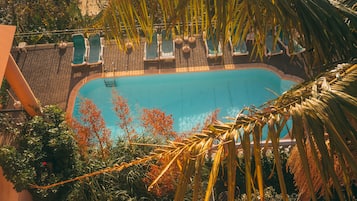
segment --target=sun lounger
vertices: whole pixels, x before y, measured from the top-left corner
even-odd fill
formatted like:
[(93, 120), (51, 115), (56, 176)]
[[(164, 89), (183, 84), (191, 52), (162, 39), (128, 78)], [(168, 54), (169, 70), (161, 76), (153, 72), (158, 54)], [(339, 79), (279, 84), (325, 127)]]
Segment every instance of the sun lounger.
[(232, 39), (232, 37), (230, 37), (229, 40), (229, 42), (231, 50), (231, 55), (234, 56), (239, 56), (248, 55), (249, 53), (248, 49), (247, 51), (247, 46), (245, 40), (241, 37), (239, 41), (235, 44), (233, 44)]
[[(205, 43), (206, 54), (207, 58), (214, 58), (221, 57), (223, 55), (222, 50), (221, 43), (218, 41), (214, 41), (215, 39), (215, 37), (213, 36), (208, 36), (204, 37), (204, 45)], [(216, 45), (217, 43), (218, 42), (218, 45)]]
[(75, 67), (76, 66), (82, 66), (86, 64), (87, 47), (85, 39), (83, 34), (74, 34), (72, 35), (73, 45), (73, 54), (71, 66)]
[(144, 61), (155, 61), (159, 59), (159, 56), (157, 34), (155, 31), (153, 34), (151, 43), (148, 43), (146, 40), (144, 47)]
[(103, 60), (104, 39), (102, 36), (101, 38), (99, 34), (91, 34), (88, 39), (89, 43), (88, 59), (87, 64), (90, 65), (95, 65), (102, 64)]
[(290, 58), (290, 56), (299, 54), (305, 51), (306, 49), (299, 44), (295, 39), (292, 39), (292, 48), (289, 48), (290, 38), (283, 35), (281, 31), (280, 35), (279, 40), (278, 38), (279, 43), (283, 46), (286, 51), (286, 53)]
[(234, 43), (233, 44), (232, 37), (232, 36), (236, 36), (238, 34), (236, 29), (235, 27), (231, 36), (230, 34), (229, 41), (229, 42), (231, 50), (231, 55), (233, 56), (237, 56), (248, 55), (249, 53), (249, 51), (247, 49), (247, 45), (245, 40), (243, 39), (242, 34), (241, 32), (240, 34), (240, 38), (238, 42)]
[(161, 33), (161, 38), (160, 55), (160, 59), (165, 60), (170, 60), (175, 59), (175, 43), (172, 37), (171, 33), (166, 34), (166, 30), (163, 30)]
[(269, 57), (271, 56), (283, 54), (283, 51), (280, 47), (276, 41), (274, 44), (274, 36), (271, 34), (267, 34), (265, 44), (265, 56)]

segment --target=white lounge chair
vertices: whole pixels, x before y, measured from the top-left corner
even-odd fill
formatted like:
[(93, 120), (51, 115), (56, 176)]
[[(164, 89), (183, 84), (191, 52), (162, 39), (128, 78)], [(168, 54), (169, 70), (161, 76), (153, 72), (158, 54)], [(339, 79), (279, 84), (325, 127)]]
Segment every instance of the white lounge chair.
[(290, 37), (285, 35), (284, 36), (282, 32), (281, 31), (278, 39), (279, 43), (283, 46), (286, 51), (286, 53), (289, 57), (295, 55), (299, 54), (305, 51), (306, 49), (299, 44), (295, 39), (292, 39), (292, 48), (289, 48), (290, 42)]
[(216, 40), (214, 35), (210, 36), (207, 36), (204, 32), (205, 37), (203, 37), (204, 42), (205, 46), (206, 54), (207, 58), (215, 58), (223, 56), (222, 49), (220, 41), (214, 41)]
[(276, 41), (274, 44), (274, 36), (270, 33), (268, 34), (267, 34), (265, 42), (265, 56), (269, 57), (271, 56), (283, 54), (283, 51), (280, 47)]
[(248, 49), (247, 51), (247, 46), (245, 41), (241, 39), (240, 41), (239, 41), (235, 44), (232, 43), (232, 40), (229, 40), (230, 45), (231, 49), (231, 55), (234, 56), (241, 56), (248, 55), (249, 53)]
[(160, 55), (160, 60), (171, 60), (175, 59), (175, 43), (172, 37), (171, 33), (167, 33), (166, 30), (162, 30), (161, 35)]
[[(238, 42), (234, 44), (232, 41), (232, 34), (229, 39), (229, 42), (231, 50), (231, 55), (234, 56), (239, 56), (248, 55), (249, 53), (249, 51), (247, 49), (247, 45), (245, 40), (241, 36), (239, 41)], [(235, 34), (236, 34), (236, 30), (232, 33)]]
[(159, 59), (159, 47), (157, 38), (157, 34), (155, 31), (153, 34), (151, 43), (150, 44), (147, 40), (145, 43), (144, 48), (144, 61), (155, 61)]

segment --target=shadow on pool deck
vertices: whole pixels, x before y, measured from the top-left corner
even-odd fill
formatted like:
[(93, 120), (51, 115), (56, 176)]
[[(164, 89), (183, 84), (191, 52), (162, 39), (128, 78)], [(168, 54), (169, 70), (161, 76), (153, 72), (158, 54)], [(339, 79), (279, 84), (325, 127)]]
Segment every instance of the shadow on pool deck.
[[(73, 51), (73, 44), (68, 42), (68, 46), (64, 49), (60, 49), (57, 45), (52, 44), (29, 46), (27, 48), (27, 52), (19, 52), (14, 49), (12, 53), (19, 67), (34, 93), (42, 105), (57, 104), (62, 108), (66, 109), (70, 92), (79, 82), (88, 76), (102, 72), (103, 68), (111, 70), (115, 68), (117, 72), (136, 71), (142, 71), (146, 74), (159, 73), (172, 73), (182, 70), (182, 72), (187, 71), (192, 67), (201, 67), (205, 69), (214, 70), (224, 69), (224, 65), (237, 64), (256, 63), (250, 60), (250, 56), (231, 56), (228, 44), (224, 46), (224, 57), (217, 59), (207, 59), (205, 53), (205, 48), (201, 38), (197, 38), (196, 43), (192, 45), (189, 53), (184, 53), (181, 46), (176, 46), (175, 56), (175, 60), (169, 61), (144, 62), (144, 42), (141, 42), (139, 47), (135, 47), (131, 52), (123, 52), (117, 47), (115, 43), (106, 42), (104, 49), (104, 64), (91, 67), (87, 66), (77, 67), (71, 67), (71, 63)], [(258, 62), (274, 66), (285, 73), (305, 78), (304, 68), (301, 61), (296, 58), (290, 58), (285, 54), (274, 56), (270, 58), (264, 58), (264, 62)], [(251, 47), (247, 49), (251, 51)]]

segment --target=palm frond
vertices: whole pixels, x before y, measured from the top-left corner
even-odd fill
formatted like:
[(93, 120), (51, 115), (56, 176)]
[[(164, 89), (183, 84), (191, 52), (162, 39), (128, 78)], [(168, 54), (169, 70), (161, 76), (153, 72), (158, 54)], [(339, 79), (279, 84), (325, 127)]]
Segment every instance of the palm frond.
[[(108, 6), (103, 13), (101, 23), (107, 35), (115, 39), (121, 48), (125, 39), (138, 43), (140, 35), (137, 29), (140, 28), (149, 42), (152, 35), (155, 24), (163, 23), (166, 30), (176, 27), (178, 34), (189, 35), (215, 30), (215, 41), (221, 41), (224, 45), (232, 36), (233, 44), (246, 37), (249, 32), (254, 32), (254, 41), (251, 57), (263, 58), (265, 50), (265, 39), (268, 32), (273, 32), (276, 28), (285, 34), (296, 37), (299, 43), (308, 50), (303, 55), (305, 61), (308, 65), (309, 74), (313, 73), (313, 66), (332, 63), (338, 60), (347, 60), (357, 55), (357, 30), (357, 14), (353, 7), (335, 1), (323, 0), (317, 2), (313, 0), (296, 0), (292, 1), (278, 0), (245, 0), (241, 1), (231, 0), (223, 2), (219, 0), (191, 0), (171, 1), (165, 0), (147, 1), (111, 0)], [(274, 38), (274, 42), (277, 43), (278, 33)], [(234, 29), (239, 30), (232, 35)]]

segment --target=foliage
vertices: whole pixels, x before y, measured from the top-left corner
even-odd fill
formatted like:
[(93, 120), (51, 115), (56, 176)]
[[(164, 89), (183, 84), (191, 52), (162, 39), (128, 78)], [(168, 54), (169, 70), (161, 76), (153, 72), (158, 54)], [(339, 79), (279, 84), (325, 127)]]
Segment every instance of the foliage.
[[(306, 141), (305, 145), (307, 152), (306, 151), (307, 158), (309, 162), (309, 167), (310, 171), (313, 176), (312, 181), (314, 185), (314, 192), (320, 192), (321, 195), (325, 195), (325, 197), (330, 194), (333, 197), (333, 183), (332, 179), (325, 181), (321, 176), (319, 167), (312, 161), (317, 161), (321, 164), (321, 153), (317, 154), (318, 159), (312, 154), (313, 150), (312, 146), (316, 146), (316, 144), (312, 142)], [(306, 200), (310, 198), (308, 187), (308, 183), (302, 166), (295, 162), (297, 161), (302, 161), (296, 146), (292, 151), (291, 157), (289, 158), (288, 163), (289, 167), (294, 174), (294, 178), (296, 186), (300, 189), (300, 196), (301, 200)], [(333, 154), (333, 168), (336, 173), (337, 178), (340, 182), (345, 179), (352, 181), (356, 181), (357, 179), (356, 175), (353, 174), (348, 164), (340, 164), (340, 162), (337, 155)], [(348, 196), (357, 195), (355, 191), (353, 194), (352, 186), (356, 184), (351, 183), (351, 191), (348, 191), (348, 188), (343, 190), (351, 195)], [(357, 150), (349, 144), (348, 145), (352, 152), (357, 161)], [(331, 151), (329, 141), (326, 141), (326, 144), (329, 151)], [(347, 170), (342, 167), (343, 166), (347, 167)]]
[[(161, 197), (168, 196), (172, 199), (174, 191), (175, 191), (178, 180), (178, 174), (180, 171), (179, 167), (177, 164), (169, 167), (169, 170), (165, 173), (155, 185), (151, 186), (148, 190), (158, 197)], [(170, 158), (166, 156), (162, 156), (157, 162), (150, 165), (150, 170), (146, 175), (146, 177), (142, 180), (147, 184), (151, 184), (161, 173), (163, 169), (170, 162)]]
[[(141, 178), (145, 178), (148, 170), (148, 164), (140, 164), (140, 165), (127, 168), (120, 172), (109, 172), (92, 177), (84, 179), (74, 184), (74, 189), (68, 198), (71, 200), (85, 201), (104, 200), (160, 200), (159, 198), (154, 196), (148, 192), (145, 184)], [(145, 146), (130, 145), (125, 138), (119, 138), (111, 149), (109, 157), (105, 160), (100, 160), (93, 158), (87, 162), (83, 170), (82, 174), (89, 173), (104, 169), (108, 167), (113, 167), (128, 163), (138, 158), (149, 154), (153, 147)], [(157, 142), (156, 140), (150, 137), (141, 137), (139, 136), (131, 141), (134, 143), (144, 144), (153, 144)]]
[[(277, 192), (276, 191), (273, 187), (266, 187), (264, 190), (264, 200), (269, 201), (281, 201), (283, 200), (283, 196)], [(258, 193), (254, 193), (251, 198), (250, 200), (246, 194), (241, 195), (237, 200), (238, 201), (256, 200), (263, 200)], [(297, 201), (299, 200), (296, 194), (294, 193), (290, 195), (288, 195), (288, 201)]]
[[(150, 132), (140, 136), (132, 126), (133, 121), (127, 101), (113, 90), (113, 100), (114, 109), (119, 119), (119, 127), (122, 128), (125, 134), (123, 139), (119, 137), (114, 146), (105, 146), (106, 153), (106, 157), (95, 157), (97, 155), (89, 154), (84, 162), (84, 168), (82, 174), (89, 174), (92, 172), (99, 171), (104, 168), (129, 162), (143, 156), (148, 155), (152, 148), (147, 146), (141, 146), (148, 143), (155, 144), (163, 141), (164, 134), (170, 133), (173, 138), (172, 123), (172, 118), (157, 110), (144, 109), (144, 114), (159, 114), (160, 118), (156, 118), (156, 124), (161, 124), (163, 121), (167, 127), (163, 132), (151, 129), (151, 121), (147, 124), (142, 124), (145, 130)], [(153, 164), (143, 165), (135, 166), (125, 169), (119, 173), (106, 173), (75, 184), (75, 190), (70, 194), (71, 199), (82, 200), (103, 200), (142, 199), (145, 197), (156, 198), (153, 194), (148, 192), (143, 179), (147, 177), (146, 173)], [(80, 108), (81, 118), (79, 121), (73, 120), (72, 126), (76, 132), (76, 139), (83, 152), (88, 152), (88, 150), (95, 150), (97, 145), (101, 142), (102, 138), (95, 137), (110, 131), (106, 129), (104, 120), (98, 108), (89, 99), (82, 99)], [(161, 197), (171, 196), (160, 194)], [(166, 129), (171, 127), (171, 131)]]
[[(143, 108), (139, 119), (140, 123), (139, 123), (142, 128), (144, 135), (151, 135), (159, 138), (163, 141), (166, 140), (173, 139), (177, 137), (177, 133), (173, 131), (173, 120), (171, 115), (166, 115), (165, 112), (159, 110), (155, 108), (153, 109)], [(139, 131), (141, 130), (138, 125), (135, 130), (133, 125), (134, 121), (127, 101), (124, 97), (120, 96), (118, 92), (113, 91), (112, 101), (114, 106), (114, 110), (119, 120), (118, 126), (124, 131), (124, 134), (129, 141), (130, 142), (134, 138), (138, 137)]]
[[(337, 1), (322, 0), (317, 2), (313, 0), (295, 0), (291, 1), (279, 0), (243, 0), (229, 0), (225, 1), (217, 0), (207, 1), (199, 0), (156, 0), (146, 1), (112, 0), (103, 13), (100, 26), (105, 27), (106, 34), (115, 39), (120, 47), (125, 47), (125, 40), (130, 40), (139, 45), (140, 34), (137, 30), (138, 26), (150, 43), (156, 23), (165, 23), (158, 28), (164, 28), (168, 30), (174, 29), (177, 35), (202, 34), (204, 31), (210, 33), (215, 30), (216, 41), (221, 41), (224, 45), (231, 37), (234, 44), (245, 38), (249, 32), (254, 33), (254, 42), (251, 57), (259, 57), (262, 61), (265, 51), (265, 41), (267, 34), (273, 30), (277, 31), (274, 40), (276, 44), (280, 32), (286, 35), (295, 36), (297, 31), (302, 36), (296, 39), (307, 51), (303, 54), (304, 60), (308, 65), (307, 74), (313, 76), (325, 69), (325, 65), (341, 60), (347, 60), (356, 56), (357, 26), (357, 14), (352, 9), (353, 4), (344, 4)], [(292, 39), (290, 39), (289, 46), (293, 45)], [(317, 65), (319, 69), (313, 69)], [(235, 32), (231, 30), (240, 30)]]
[[(100, 154), (100, 158), (104, 159), (108, 157), (110, 148), (112, 143), (110, 137), (111, 131), (107, 128), (104, 120), (101, 114), (101, 112), (93, 102), (89, 99), (84, 98), (81, 101), (79, 112), (82, 114), (80, 120), (73, 119), (71, 124), (76, 133), (75, 138), (81, 151), (82, 156), (87, 159), (89, 154), (98, 158), (97, 154)], [(95, 150), (99, 149), (99, 153)]]
[(6, 113), (0, 113), (0, 147), (3, 146), (8, 145), (12, 145), (14, 142), (19, 133), (19, 127), (22, 125), (15, 122), (12, 116)]
[(17, 137), (14, 143), (17, 146), (3, 146), (0, 150), (0, 163), (7, 179), (14, 183), (16, 190), (20, 191), (24, 189), (28, 189), (32, 195), (34, 200), (65, 200), (72, 187), (72, 183), (47, 190), (35, 189), (30, 188), (30, 185), (46, 185), (75, 177), (78, 173), (79, 160), (77, 147), (72, 132), (66, 124), (63, 111), (55, 106), (47, 106), (43, 108), (43, 115), (34, 117), (19, 128), (20, 132)]
[(4, 108), (4, 106), (5, 108), (8, 101), (9, 97), (7, 90), (9, 89), (9, 85), (6, 79), (3, 79), (0, 90), (0, 102), (1, 106), (0, 109)]
[[(292, 116), (292, 125), (291, 136), (295, 141), (301, 159), (300, 163), (307, 178), (308, 189), (312, 200), (317, 200), (317, 194), (322, 192), (314, 192), (312, 176), (306, 154), (305, 141), (313, 141), (317, 146), (312, 148), (313, 157), (317, 159), (317, 153), (321, 152), (321, 160), (312, 161), (319, 167), (324, 189), (328, 190), (327, 181), (331, 180), (336, 199), (343, 200), (344, 196), (341, 186), (345, 187), (347, 192), (351, 192), (351, 180), (338, 180), (334, 168), (334, 157), (332, 153), (336, 154), (342, 171), (343, 178), (348, 178), (348, 169), (353, 174), (357, 173), (356, 161), (353, 156), (353, 151), (356, 146), (355, 132), (357, 127), (356, 122), (356, 109), (357, 105), (356, 92), (357, 65), (342, 64), (319, 76), (316, 80), (303, 83), (288, 91), (276, 99), (269, 102), (261, 108), (244, 108), (231, 122), (225, 123), (217, 121), (207, 129), (191, 135), (179, 142), (171, 141), (166, 145), (154, 149), (153, 153), (145, 157), (92, 173), (92, 175), (102, 174), (106, 172), (120, 171), (135, 165), (158, 159), (164, 155), (171, 159), (157, 178), (162, 176), (173, 164), (179, 163), (182, 168), (175, 194), (174, 200), (184, 200), (185, 194), (190, 186), (192, 190), (192, 200), (198, 200), (202, 182), (202, 172), (207, 153), (213, 151), (211, 169), (204, 196), (204, 200), (209, 200), (214, 186), (216, 184), (221, 164), (225, 167), (228, 200), (233, 200), (235, 196), (237, 160), (236, 144), (237, 140), (244, 151), (243, 157), (245, 162), (244, 167), (245, 189), (249, 200), (254, 192), (258, 191), (260, 197), (264, 197), (264, 186), (263, 169), (260, 148), (265, 143), (261, 141), (264, 125), (268, 128), (267, 142), (269, 142), (274, 156), (275, 168), (283, 201), (287, 200), (288, 196), (283, 169), (283, 163), (280, 157), (279, 148), (280, 133), (288, 120)], [(44, 189), (91, 176), (85, 175), (74, 179), (48, 186), (40, 187)], [(327, 151), (326, 140), (330, 142), (330, 151)], [(332, 198), (330, 193), (322, 195), (327, 199)], [(347, 194), (347, 199), (351, 199), (352, 194)], [(154, 186), (158, 179), (150, 185)], [(249, 159), (253, 155), (254, 161)]]
[[(268, 187), (270, 186), (276, 189), (277, 193), (281, 193), (275, 162), (275, 155), (272, 150), (272, 149), (267, 147), (260, 150), (260, 155), (262, 166), (264, 183), (264, 187)], [(287, 187), (287, 193), (290, 194), (296, 193), (296, 189), (293, 182), (293, 175), (288, 171), (287, 161), (290, 155), (291, 146), (286, 147), (280, 146), (278, 150), (279, 152), (279, 158), (282, 164), (283, 170), (284, 179)], [(237, 164), (236, 187), (237, 191), (236, 194), (241, 195), (246, 193), (245, 176), (245, 163), (244, 152), (242, 149), (238, 149), (237, 154)], [(222, 183), (227, 180), (226, 170), (222, 169), (220, 173), (220, 178), (218, 181)], [(218, 194), (223, 191), (228, 191), (223, 183), (219, 187), (219, 182), (217, 182), (216, 187), (218, 189), (222, 189), (215, 193)], [(251, 175), (257, 170), (254, 166), (255, 160), (254, 155), (250, 159), (250, 163), (252, 164)]]
[(130, 112), (130, 108), (129, 107), (126, 99), (121, 96), (115, 91), (113, 90), (113, 101), (114, 108), (113, 108), (116, 113), (116, 114), (119, 119), (119, 127), (123, 130), (126, 137), (129, 142), (134, 138), (136, 138), (136, 132), (132, 125), (133, 121), (133, 119)]
[(165, 113), (158, 109), (148, 109), (144, 108), (141, 117), (142, 126), (145, 128), (144, 132), (153, 134), (155, 136), (159, 136), (164, 138), (167, 140), (171, 139), (177, 136), (176, 132), (173, 131), (173, 120), (172, 115), (166, 115)]
[[(149, 185), (148, 189), (158, 197), (168, 196), (172, 201), (173, 197), (173, 193), (178, 185), (179, 179), (181, 175), (177, 173), (182, 172), (182, 164), (181, 164), (185, 157), (179, 157), (174, 165), (169, 155), (163, 155), (165, 154), (159, 156), (156, 162), (150, 165), (150, 170), (144, 179), (144, 182)], [(152, 118), (152, 124), (159, 124), (159, 126), (168, 122), (173, 123), (171, 116), (167, 117), (164, 113), (156, 109), (152, 110), (152, 114), (157, 114), (161, 118), (156, 118), (149, 115), (145, 117), (142, 116), (142, 119), (148, 118)], [(207, 116), (203, 124), (203, 125), (198, 124), (193, 128), (192, 132), (197, 132), (208, 128), (210, 124), (217, 120), (219, 110), (216, 110)], [(186, 137), (185, 133), (178, 134), (172, 131), (169, 132), (173, 134), (171, 140), (175, 143), (179, 143)], [(207, 165), (203, 160), (203, 170), (196, 173), (203, 175), (204, 179), (207, 179), (208, 174), (206, 170)], [(153, 136), (160, 135), (159, 138), (166, 137), (167, 139), (167, 135), (160, 134), (166, 132), (158, 132)], [(189, 199), (187, 194), (186, 192), (186, 199)], [(171, 126), (166, 126), (172, 129), (172, 124)], [(142, 115), (146, 115), (145, 111)], [(198, 185), (197, 183), (193, 185)]]
[[(157, 145), (150, 155), (134, 159), (130, 162), (118, 164), (86, 175), (46, 186), (38, 187), (40, 189), (46, 189), (75, 181), (110, 172), (119, 172), (134, 166), (165, 157), (169, 159), (160, 173), (149, 187), (156, 185), (160, 178), (174, 165), (179, 164), (180, 173), (174, 199), (178, 201), (185, 199), (185, 193), (192, 189), (192, 200), (199, 200), (200, 196), (203, 185), (205, 189), (204, 200), (210, 200), (213, 188), (217, 182), (220, 170), (224, 167), (226, 178), (228, 200), (233, 200), (235, 196), (237, 171), (237, 146), (243, 149), (245, 188), (248, 200), (252, 199), (254, 193), (259, 191), (259, 197), (264, 197), (265, 180), (263, 175), (264, 163), (262, 163), (261, 147), (270, 145), (274, 158), (274, 165), (283, 201), (288, 199), (288, 191), (284, 176), (284, 160), (280, 156), (279, 148), (280, 134), (290, 119), (292, 126), (290, 136), (294, 139), (299, 153), (301, 166), (306, 177), (307, 188), (312, 200), (316, 200), (320, 195), (327, 199), (334, 199), (345, 200), (344, 189), (347, 193), (345, 199), (352, 199), (350, 174), (357, 175), (356, 160), (354, 156), (355, 148), (357, 144), (355, 135), (357, 128), (357, 90), (357, 64), (339, 64), (338, 66), (323, 73), (314, 80), (302, 83), (259, 108), (253, 107), (245, 108), (233, 118), (226, 122), (217, 121), (200, 132), (193, 133), (180, 141), (169, 141), (164, 145)], [(309, 165), (306, 145), (306, 141), (315, 143), (310, 152), (319, 171), (312, 172)], [(206, 154), (212, 152), (212, 160), (207, 185), (203, 183)], [(324, 191), (315, 192), (312, 173), (321, 175), (321, 187)], [(266, 141), (261, 141), (264, 127), (268, 128)], [(335, 171), (336, 159), (340, 166), (339, 171)], [(343, 181), (338, 178), (338, 174), (342, 174)], [(330, 187), (335, 191), (332, 195)]]
[(91, 25), (94, 19), (92, 19), (87, 16), (82, 17), (77, 1), (40, 0), (36, 1), (26, 0), (11, 0), (7, 2), (6, 7), (0, 9), (0, 23), (17, 26), (17, 33), (20, 33), (16, 38), (17, 42), (25, 41), (29, 44), (46, 43), (55, 43), (64, 40), (70, 41), (71, 37), (69, 34), (63, 33), (59, 34), (51, 31), (85, 28)]
[[(177, 138), (177, 134), (173, 130), (173, 120), (171, 115), (167, 115), (163, 112), (158, 109), (150, 109), (144, 108), (140, 118), (144, 133), (144, 136), (148, 136), (148, 138), (154, 139), (158, 142), (162, 142), (165, 140), (173, 139)], [(132, 126), (133, 121), (127, 101), (115, 91), (113, 91), (113, 97), (114, 109), (120, 121), (119, 126), (123, 129), (129, 144), (133, 144), (129, 146), (134, 146), (139, 142), (136, 140), (139, 136)], [(162, 180), (160, 180), (160, 186), (155, 186), (153, 192), (156, 196), (161, 197), (172, 196), (172, 193), (175, 188), (175, 182), (177, 179), (177, 167), (175, 168), (170, 168), (169, 173), (165, 174)], [(150, 170), (143, 179), (146, 184), (150, 184), (153, 179), (161, 172), (161, 167), (153, 163), (149, 165)], [(159, 159), (157, 163), (166, 164), (167, 159), (164, 155), (163, 157)], [(138, 155), (141, 157), (145, 155)]]

